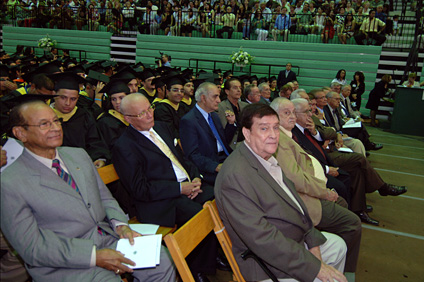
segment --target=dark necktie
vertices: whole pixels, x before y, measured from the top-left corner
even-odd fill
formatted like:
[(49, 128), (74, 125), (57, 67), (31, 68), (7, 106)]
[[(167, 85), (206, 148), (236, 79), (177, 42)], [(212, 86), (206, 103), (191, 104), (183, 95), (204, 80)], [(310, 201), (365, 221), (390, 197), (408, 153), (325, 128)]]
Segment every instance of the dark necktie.
[(226, 148), (218, 133), (218, 132), (214, 124), (211, 114), (208, 114), (208, 119), (209, 125), (215, 137), (219, 143), (222, 147), (224, 151), (227, 156), (229, 155), (229, 153)]
[(55, 168), (58, 175), (61, 178), (77, 192), (79, 193), (79, 190), (77, 185), (76, 184), (76, 183), (70, 174), (69, 174), (61, 167), (60, 162), (58, 159), (54, 159), (52, 163), (52, 167)]
[(304, 132), (305, 135), (309, 140), (316, 148), (322, 155), (326, 161), (326, 156), (323, 150), (323, 149), (318, 143), (314, 137), (313, 137), (308, 129), (305, 129)]
[(349, 117), (350, 117), (350, 115), (348, 105), (347, 99), (344, 99), (343, 102), (344, 105), (346, 110), (345, 113), (346, 111), (346, 116)]

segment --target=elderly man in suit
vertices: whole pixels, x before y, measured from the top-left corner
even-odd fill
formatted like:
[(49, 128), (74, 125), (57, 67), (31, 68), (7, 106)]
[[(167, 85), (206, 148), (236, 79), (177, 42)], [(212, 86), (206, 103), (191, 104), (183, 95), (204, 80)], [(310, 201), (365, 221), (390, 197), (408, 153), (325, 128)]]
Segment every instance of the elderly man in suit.
[[(296, 125), (292, 131), (294, 140), (303, 147), (307, 148), (323, 165), (328, 166), (336, 165), (349, 173), (352, 179), (351, 192), (352, 195), (350, 209), (354, 212), (358, 214), (362, 221), (374, 225), (379, 225), (378, 221), (369, 217), (367, 210), (365, 193), (371, 193), (378, 190), (381, 196), (388, 196), (386, 195), (396, 196), (405, 193), (408, 189), (404, 186), (398, 186), (385, 183), (379, 175), (363, 155), (356, 153), (342, 153), (334, 151), (327, 154), (321, 146), (324, 140), (319, 132), (315, 128), (314, 122), (312, 120), (312, 113), (308, 101), (301, 98), (293, 100), (296, 110)], [(336, 173), (338, 172), (336, 167)]]
[(125, 215), (102, 181), (85, 150), (77, 148), (61, 147), (63, 135), (60, 121), (53, 110), (42, 102), (28, 102), (20, 105), (12, 111), (10, 121), (14, 135), (26, 146), (23, 154), (2, 173), (1, 186), (1, 228), (5, 236), (23, 259), (30, 275), (36, 281), (121, 281), (119, 274), (130, 271), (138, 281), (175, 281), (175, 272), (167, 254), (162, 250), (160, 265), (155, 268), (134, 271), (124, 264), (135, 264), (115, 249), (118, 238), (127, 238), (133, 243), (133, 236), (141, 236), (129, 228)]
[(233, 121), (229, 121), (224, 130), (217, 112), (218, 106), (221, 101), (219, 97), (220, 91), (215, 84), (205, 82), (200, 85), (196, 91), (195, 96), (197, 103), (194, 108), (181, 119), (180, 126), (180, 130), (181, 144), (184, 152), (193, 163), (197, 166), (205, 181), (214, 185), (217, 174), (221, 167), (223, 162), (232, 151), (227, 140), (232, 140), (237, 128), (234, 124), (234, 115)]
[(353, 213), (347, 209), (347, 204), (344, 199), (338, 196), (336, 191), (326, 188), (327, 179), (321, 165), (317, 159), (309, 154), (292, 139), (292, 130), (296, 123), (295, 109), (293, 103), (285, 98), (277, 98), (269, 105), (279, 114), (280, 126), (280, 137), (278, 149), (275, 156), (281, 167), (284, 173), (294, 184), (296, 189), (306, 206), (314, 226), (324, 231), (331, 232), (338, 235), (344, 239), (348, 248), (346, 260), (345, 272), (355, 273), (356, 269), (361, 238), (361, 224), (359, 218)]
[[(248, 103), (240, 100), (242, 91), (241, 82), (236, 78), (231, 78), (225, 82), (224, 86), (224, 90), (227, 96), (227, 99), (218, 104), (218, 114), (222, 124), (224, 128), (229, 124), (233, 124), (239, 129), (239, 117), (242, 110)], [(234, 151), (237, 142), (241, 141), (241, 136), (239, 136), (239, 131), (240, 130), (236, 130), (231, 140), (229, 145)]]
[[(157, 224), (172, 227), (176, 225), (181, 226), (202, 209), (202, 204), (207, 201), (213, 199), (213, 187), (204, 184), (196, 167), (184, 157), (172, 130), (166, 123), (154, 120), (153, 108), (146, 97), (141, 94), (135, 93), (126, 96), (122, 101), (120, 107), (125, 119), (130, 125), (116, 142), (112, 150), (112, 157), (115, 168), (123, 184), (134, 200), (137, 213), (137, 218), (140, 222)], [(196, 249), (196, 254), (189, 262), (190, 267), (196, 278), (200, 281), (204, 281), (204, 273), (211, 273), (215, 272), (216, 247), (215, 242), (210, 239), (211, 244), (207, 244), (204, 248)]]
[(278, 114), (269, 106), (261, 104), (253, 104), (247, 106), (243, 111), (241, 120), (243, 133), (245, 140), (226, 160), (217, 178), (215, 189), (217, 204), (220, 215), (232, 241), (234, 254), (242, 274), (247, 281), (257, 281), (269, 278), (253, 259), (241, 260), (241, 254), (249, 249), (265, 262), (277, 278), (290, 278), (302, 281), (347, 281), (342, 273), (344, 269), (346, 246), (343, 240), (336, 235), (328, 233), (322, 233), (315, 229), (306, 206), (297, 193), (292, 182), (285, 176), (276, 159), (272, 156), (278, 148), (279, 134), (279, 123)]
[(291, 70), (292, 66), (291, 62), (286, 64), (286, 69), (279, 72), (279, 74), (277, 80), (277, 88), (279, 89), (283, 86), (287, 84), (289, 82), (296, 81), (297, 79), (296, 74)]

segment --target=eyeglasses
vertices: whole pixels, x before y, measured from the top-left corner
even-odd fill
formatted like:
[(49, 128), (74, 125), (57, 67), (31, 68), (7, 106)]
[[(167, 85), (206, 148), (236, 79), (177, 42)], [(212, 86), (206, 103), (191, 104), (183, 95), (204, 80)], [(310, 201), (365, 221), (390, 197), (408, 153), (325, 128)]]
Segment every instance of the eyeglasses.
[(53, 124), (55, 124), (57, 126), (61, 126), (62, 121), (60, 119), (56, 119), (52, 121), (46, 121), (41, 123), (37, 125), (24, 124), (20, 126), (35, 126), (40, 128), (40, 130), (46, 130), (51, 129)]
[(177, 92), (184, 93), (184, 89), (183, 89), (174, 88), (170, 90), (173, 92)]
[(323, 97), (317, 97), (316, 100), (320, 100), (326, 98), (326, 96), (321, 96)]
[(147, 110), (141, 112), (140, 114), (134, 115), (125, 114), (125, 116), (132, 117), (138, 117), (142, 118), (146, 116), (147, 112), (151, 112), (150, 113), (154, 111), (155, 109), (155, 105), (151, 105)]
[(296, 113), (307, 114), (312, 113), (312, 110), (308, 109), (310, 110), (300, 111), (295, 111)]

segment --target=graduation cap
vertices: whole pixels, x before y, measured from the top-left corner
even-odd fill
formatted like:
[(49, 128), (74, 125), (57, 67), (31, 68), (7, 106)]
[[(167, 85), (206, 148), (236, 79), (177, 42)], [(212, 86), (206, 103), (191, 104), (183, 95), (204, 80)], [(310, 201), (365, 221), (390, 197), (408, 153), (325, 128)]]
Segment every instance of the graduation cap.
[(33, 71), (37, 69), (40, 66), (37, 64), (30, 64), (28, 65), (24, 65), (21, 69), (21, 71), (25, 74)]
[(155, 85), (156, 90), (158, 88), (163, 88), (161, 87), (165, 86), (164, 77), (158, 77), (152, 80), (152, 85)]
[(109, 97), (114, 94), (119, 93), (123, 93), (130, 94), (130, 90), (128, 86), (126, 81), (119, 79), (115, 79), (113, 80), (112, 80), (104, 87), (100, 91), (100, 93), (107, 93)]
[(277, 80), (278, 79), (274, 76), (271, 76), (269, 79), (269, 81), (270, 83)]
[(116, 65), (117, 63), (114, 61), (103, 61), (100, 65), (104, 68), (112, 67)]
[(180, 74), (178, 75), (163, 77), (162, 79), (165, 84), (167, 87), (167, 89), (171, 89), (172, 85), (178, 85), (176, 84), (184, 86), (186, 82), (185, 78), (181, 75)]
[(141, 78), (143, 81), (149, 78), (154, 77), (156, 76), (156, 72), (152, 69), (151, 68), (147, 68), (142, 72), (141, 77)]
[(86, 81), (91, 84), (94, 85), (98, 85), (96, 84), (100, 81), (107, 84), (108, 82), (109, 84), (110, 79), (109, 77), (99, 72), (93, 71), (94, 70), (89, 70), (88, 74), (86, 78)]
[(63, 64), (65, 68), (69, 68), (73, 66), (76, 66), (77, 64), (77, 63), (76, 59), (72, 58), (69, 58), (65, 60)]
[(129, 68), (129, 64), (125, 62), (119, 62), (115, 68), (115, 71), (118, 72), (119, 72), (127, 68), (128, 66)]
[(86, 64), (88, 65), (84, 65), (84, 67), (86, 70), (87, 71), (92, 70), (100, 73), (104, 73), (105, 71), (105, 69), (98, 64)]
[(33, 77), (38, 74), (44, 74), (48, 75), (61, 72), (60, 68), (58, 66), (58, 62), (53, 62), (49, 63), (42, 65), (36, 69), (22, 75), (22, 78), (27, 82), (32, 82)]
[(64, 73), (53, 74), (49, 76), (55, 83), (55, 87), (54, 90), (57, 91), (61, 89), (75, 90), (80, 91), (79, 84), (87, 82), (85, 80), (85, 79), (78, 75), (73, 72), (62, 72)]
[(1, 64), (0, 67), (0, 77), (9, 77), (9, 67), (7, 65)]
[(50, 99), (52, 99), (58, 96), (59, 95), (55, 95), (35, 94), (26, 94), (24, 95), (20, 95), (4, 101), (5, 104), (10, 108), (12, 108), (18, 105), (29, 102), (34, 101), (40, 101), (45, 102)]
[(226, 71), (225, 73), (224, 71), (223, 77), (225, 78), (232, 74), (232, 71)]
[(248, 75), (241, 75), (243, 76), (239, 76), (239, 79), (242, 85), (244, 85), (245, 82), (249, 82), (250, 84), (250, 80)]
[(135, 70), (139, 69), (144, 70), (145, 67), (143, 63), (141, 62), (139, 62), (137, 63), (131, 67)]
[(222, 70), (220, 69), (216, 69), (212, 71), (214, 72), (213, 73), (220, 75), (222, 72)]
[(261, 77), (258, 81), (258, 84), (260, 84), (268, 81), (269, 80), (265, 77)]
[(111, 75), (111, 79), (124, 79), (129, 81), (136, 78), (136, 73), (130, 66), (126, 66), (114, 75), (112, 77)]
[(258, 81), (258, 77), (255, 75), (251, 76), (250, 77), (250, 82), (252, 83), (254, 81)]
[(76, 66), (69, 68), (67, 71), (73, 72), (77, 74), (82, 73), (84, 73), (85, 75), (86, 72), (84, 68), (80, 65), (76, 65)]

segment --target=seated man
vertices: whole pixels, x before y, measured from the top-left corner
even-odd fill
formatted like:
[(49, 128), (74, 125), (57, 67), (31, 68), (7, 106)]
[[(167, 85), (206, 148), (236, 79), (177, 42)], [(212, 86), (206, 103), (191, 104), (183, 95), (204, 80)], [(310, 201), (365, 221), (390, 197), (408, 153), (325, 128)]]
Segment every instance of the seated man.
[(262, 82), (264, 83), (260, 83), (258, 86), (261, 96), (259, 103), (260, 103), (264, 104), (269, 105), (271, 101), (271, 91), (268, 83), (266, 82)]
[[(122, 100), (120, 108), (125, 119), (130, 125), (116, 142), (112, 150), (114, 166), (123, 184), (134, 200), (137, 213), (137, 218), (140, 222), (155, 224), (172, 227), (176, 225), (181, 226), (202, 209), (203, 202), (213, 199), (213, 188), (204, 184), (196, 167), (184, 157), (182, 152), (172, 131), (166, 123), (154, 121), (153, 109), (144, 95), (135, 93), (128, 95)], [(198, 251), (189, 264), (192, 272), (198, 275), (215, 272), (216, 247), (206, 244), (208, 246)]]
[(241, 256), (248, 248), (267, 264), (274, 275), (278, 278), (290, 278), (302, 281), (312, 281), (316, 279), (323, 281), (333, 281), (346, 282), (343, 272), (345, 262), (346, 246), (343, 240), (335, 234), (323, 233), (314, 228), (307, 209), (303, 202), (295, 190), (293, 183), (285, 176), (273, 155), (277, 150), (279, 139), (279, 121), (277, 113), (268, 106), (261, 104), (253, 104), (245, 107), (241, 117), (242, 131), (245, 139), (226, 160), (216, 180), (215, 191), (218, 209), (224, 224), (232, 241), (232, 247), (235, 258), (246, 281), (257, 281), (267, 279), (267, 275), (253, 259), (242, 260)]
[(232, 139), (227, 141), (231, 141), (229, 145), (234, 151), (237, 142), (241, 141), (239, 134), (239, 119), (240, 113), (245, 106), (248, 105), (246, 102), (240, 100), (241, 96), (241, 85), (240, 81), (236, 78), (231, 78), (225, 82), (224, 86), (224, 90), (227, 96), (227, 99), (218, 104), (218, 114), (220, 118), (222, 125), (224, 128), (229, 124), (237, 127), (237, 128)]
[(53, 109), (58, 117), (62, 119), (63, 139), (64, 146), (77, 147), (85, 149), (92, 159), (96, 167), (101, 167), (105, 165), (108, 160), (110, 160), (110, 154), (107, 146), (102, 137), (94, 119), (90, 113), (86, 110), (76, 106), (79, 96), (79, 84), (85, 82), (83, 78), (73, 73), (62, 73), (54, 75), (55, 86), (53, 94), (58, 95), (55, 99), (55, 102), (50, 105)]
[(272, 34), (274, 41), (277, 41), (277, 36), (279, 35), (283, 35), (283, 41), (287, 42), (288, 38), (289, 30), (291, 26), (291, 21), (290, 17), (287, 13), (287, 7), (282, 7), (281, 10), (281, 14), (277, 16), (274, 27), (272, 31)]
[(379, 19), (375, 17), (376, 12), (374, 9), (369, 12), (369, 17), (364, 20), (360, 28), (360, 34), (356, 35), (354, 38), (357, 44), (360, 45), (364, 45), (363, 39), (364, 40), (365, 38), (368, 42), (371, 39), (375, 39), (375, 45), (380, 46), (386, 41), (386, 37), (382, 34), (386, 26), (384, 22)]
[(30, 102), (19, 105), (12, 111), (10, 122), (14, 135), (24, 144), (25, 149), (22, 155), (2, 173), (1, 184), (1, 229), (7, 239), (24, 261), (31, 277), (36, 281), (122, 281), (118, 274), (132, 272), (137, 281), (175, 281), (175, 271), (167, 253), (162, 248), (160, 265), (155, 268), (133, 271), (124, 264), (135, 264), (115, 250), (118, 238), (127, 238), (133, 243), (133, 236), (141, 236), (128, 227), (125, 215), (102, 181), (86, 152), (78, 148), (61, 147), (63, 134), (60, 121), (52, 109), (42, 102)]
[(219, 97), (220, 92), (215, 84), (209, 82), (205, 82), (200, 85), (196, 91), (195, 96), (197, 103), (194, 108), (181, 119), (180, 126), (180, 132), (181, 142), (184, 152), (193, 163), (197, 166), (205, 181), (211, 184), (215, 183), (215, 178), (221, 167), (223, 162), (232, 151), (227, 140), (231, 140), (237, 127), (232, 124), (228, 123), (224, 130), (221, 123), (218, 114), (214, 111), (218, 110), (218, 106), (221, 101)]
[(244, 88), (244, 95), (246, 103), (250, 104), (257, 103), (260, 101), (261, 95), (258, 87), (254, 85), (250, 84)]
[(225, 14), (221, 16), (221, 20), (223, 23), (223, 28), (217, 30), (216, 33), (218, 38), (223, 38), (223, 33), (226, 32), (228, 33), (228, 39), (231, 39), (234, 28), (236, 16), (232, 13), (232, 9), (230, 5), (226, 8), (226, 12)]
[(365, 193), (371, 193), (378, 190), (381, 196), (385, 196), (389, 195), (396, 196), (406, 192), (407, 188), (403, 186), (397, 186), (385, 183), (363, 155), (356, 153), (342, 153), (334, 151), (328, 154), (321, 147), (323, 139), (320, 134), (315, 128), (312, 118), (312, 113), (308, 101), (301, 98), (293, 100), (296, 110), (296, 127), (292, 130), (293, 134), (293, 139), (303, 147), (308, 149), (312, 154), (316, 158), (320, 161), (323, 166), (328, 166), (333, 164), (348, 172), (352, 179), (351, 192), (352, 195), (350, 208), (353, 212), (357, 213), (363, 222), (375, 225), (379, 225), (378, 221), (369, 217), (367, 210)]
[(296, 122), (295, 109), (293, 103), (284, 98), (277, 98), (269, 105), (279, 114), (280, 124), (280, 137), (278, 149), (275, 156), (287, 178), (293, 181), (296, 190), (304, 202), (313, 223), (319, 230), (331, 232), (343, 238), (348, 248), (347, 250), (345, 272), (355, 273), (359, 252), (361, 233), (361, 224), (359, 218), (353, 213), (347, 209), (347, 204), (344, 199), (338, 196), (337, 192), (326, 188), (327, 179), (324, 171), (318, 160), (309, 154), (292, 139), (292, 130)]

